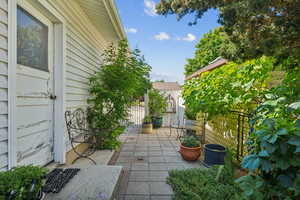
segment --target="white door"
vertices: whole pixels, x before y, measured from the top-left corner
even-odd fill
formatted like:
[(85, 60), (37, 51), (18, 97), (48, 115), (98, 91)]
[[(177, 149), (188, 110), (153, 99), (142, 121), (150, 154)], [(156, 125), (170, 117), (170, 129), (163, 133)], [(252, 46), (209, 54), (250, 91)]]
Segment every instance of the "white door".
[(53, 24), (44, 16), (36, 10), (26, 1), (20, 1), (17, 10), (17, 81), (16, 85), (17, 91), (17, 114), (16, 118), (17, 134), (17, 159), (18, 165), (26, 165), (30, 164), (43, 166), (53, 160), (53, 127), (54, 105), (53, 93), (54, 89), (53, 78), (53, 55), (52, 51), (53, 47)]

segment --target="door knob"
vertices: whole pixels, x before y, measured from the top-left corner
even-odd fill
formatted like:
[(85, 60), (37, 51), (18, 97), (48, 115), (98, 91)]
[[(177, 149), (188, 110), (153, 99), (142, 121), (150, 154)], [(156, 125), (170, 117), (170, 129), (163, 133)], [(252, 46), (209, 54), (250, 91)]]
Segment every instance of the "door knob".
[(53, 94), (52, 94), (49, 96), (51, 100), (56, 100), (57, 96)]

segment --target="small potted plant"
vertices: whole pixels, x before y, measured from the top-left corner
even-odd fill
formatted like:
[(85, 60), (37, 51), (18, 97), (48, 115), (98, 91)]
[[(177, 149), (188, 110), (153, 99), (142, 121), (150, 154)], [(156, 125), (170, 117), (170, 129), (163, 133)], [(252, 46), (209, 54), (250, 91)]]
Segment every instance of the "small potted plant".
[(180, 151), (179, 151), (183, 159), (189, 161), (197, 161), (201, 154), (201, 145), (200, 141), (199, 141), (193, 136), (183, 136), (181, 140)]
[(153, 127), (151, 118), (150, 116), (146, 116), (143, 120), (142, 129), (142, 133), (147, 134), (151, 134), (152, 132)]
[(165, 97), (157, 90), (155, 89), (151, 89), (149, 92), (149, 112), (152, 120), (153, 126), (153, 128), (160, 128), (162, 125), (163, 119), (163, 115), (166, 110), (167, 105), (167, 101)]
[(44, 180), (47, 170), (43, 168), (32, 166), (21, 166), (23, 167), (18, 167), (8, 171), (0, 172), (0, 199), (4, 199), (25, 200), (41, 200), (46, 196), (42, 190), (44, 184)]

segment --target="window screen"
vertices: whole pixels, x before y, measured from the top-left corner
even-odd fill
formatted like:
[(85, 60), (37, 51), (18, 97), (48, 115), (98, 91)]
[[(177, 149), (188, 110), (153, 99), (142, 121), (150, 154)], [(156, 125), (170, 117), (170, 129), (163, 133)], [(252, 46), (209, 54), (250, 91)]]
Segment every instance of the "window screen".
[(48, 71), (48, 27), (42, 23), (37, 19), (31, 15), (26, 11), (19, 6), (17, 9), (17, 63), (22, 65), (31, 67), (45, 71)]

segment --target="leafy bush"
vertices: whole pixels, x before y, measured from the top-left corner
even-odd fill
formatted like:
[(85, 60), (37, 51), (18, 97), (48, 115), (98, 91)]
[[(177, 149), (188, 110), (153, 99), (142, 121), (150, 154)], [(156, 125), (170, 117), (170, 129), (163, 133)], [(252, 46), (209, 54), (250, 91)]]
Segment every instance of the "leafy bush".
[[(167, 183), (170, 184), (174, 192), (174, 200), (214, 200), (218, 199), (223, 200), (240, 200), (244, 199), (240, 195), (240, 190), (238, 186), (234, 182), (232, 178), (232, 174), (225, 168), (220, 172), (217, 167), (214, 167), (209, 169), (198, 168), (183, 170), (174, 170), (169, 172), (169, 176), (167, 179)], [(218, 176), (218, 171), (220, 173)]]
[(200, 141), (196, 140), (198, 139), (193, 136), (184, 136), (181, 140), (181, 144), (185, 147), (193, 148), (195, 147), (199, 147), (201, 145)]
[(255, 126), (255, 130), (250, 137), (248, 143), (250, 154), (243, 159), (242, 166), (250, 171), (248, 176), (240, 178), (238, 181), (246, 196), (253, 199), (270, 199), (274, 198), (287, 200), (292, 199), (300, 199), (300, 100), (300, 69), (294, 69), (286, 74), (286, 77), (282, 85), (272, 90), (266, 95), (267, 100), (257, 108), (255, 117), (250, 122)]
[(207, 113), (209, 118), (218, 115), (225, 115), (234, 111), (238, 111), (246, 113), (250, 113), (254, 111), (258, 104), (260, 104), (264, 100), (266, 92), (270, 89), (266, 87), (268, 80), (270, 80), (271, 76), (270, 72), (275, 68), (275, 59), (268, 57), (261, 57), (261, 58), (248, 61), (242, 64), (230, 63), (214, 70), (210, 72), (203, 73), (199, 78), (195, 78), (186, 82), (184, 85), (183, 96), (185, 100), (185, 103), (191, 112), (196, 113), (200, 112)]
[(167, 102), (166, 97), (165, 97), (157, 90), (152, 88), (149, 92), (149, 104), (148, 102), (150, 116), (161, 117), (166, 110), (167, 106)]
[(103, 149), (115, 149), (119, 144), (117, 138), (123, 131), (122, 122), (127, 121), (129, 108), (135, 101), (137, 99), (145, 93), (150, 86), (149, 73), (151, 69), (149, 65), (145, 63), (144, 58), (140, 54), (139, 50), (135, 50), (130, 53), (127, 41), (124, 40), (119, 42), (118, 46), (111, 45), (103, 54), (104, 60), (104, 64), (96, 74), (90, 78), (90, 97), (88, 100), (89, 106), (88, 119), (90, 126), (98, 130), (97, 137), (98, 148)]
[(150, 116), (146, 116), (143, 120), (143, 123), (146, 124), (151, 124), (152, 122), (152, 120)]
[[(0, 172), (0, 199), (6, 199), (5, 197), (9, 195), (11, 191), (15, 191), (16, 193), (16, 200), (24, 200), (22, 199), (31, 200), (35, 200), (35, 198), (37, 194), (40, 190), (43, 185), (43, 179), (46, 174), (47, 171), (43, 168), (31, 166), (23, 166), (25, 167), (20, 167), (4, 172)], [(34, 179), (35, 183), (35, 186), (34, 191), (30, 192), (31, 187)]]
[(192, 120), (196, 120), (197, 118), (197, 111), (193, 110), (195, 111), (193, 111), (186, 106), (185, 111), (185, 115), (187, 119)]

